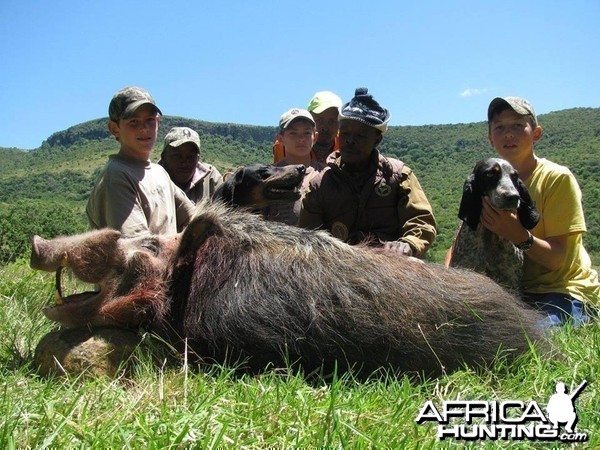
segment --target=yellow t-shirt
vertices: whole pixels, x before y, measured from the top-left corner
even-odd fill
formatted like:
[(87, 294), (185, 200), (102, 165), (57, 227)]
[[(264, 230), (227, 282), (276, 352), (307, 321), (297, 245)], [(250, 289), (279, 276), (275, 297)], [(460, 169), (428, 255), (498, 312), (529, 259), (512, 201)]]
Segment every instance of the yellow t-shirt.
[(558, 270), (550, 270), (526, 257), (525, 259), (523, 279), (523, 290), (527, 293), (543, 293), (558, 292), (568, 294), (582, 301), (600, 305), (600, 285), (597, 272), (592, 269), (590, 258), (583, 245), (583, 234), (587, 231), (583, 212), (581, 191), (575, 178), (568, 168), (542, 158), (529, 178), (525, 183), (537, 208), (541, 215), (541, 220), (531, 232), (537, 238), (544, 239), (554, 236), (569, 234), (565, 262)]

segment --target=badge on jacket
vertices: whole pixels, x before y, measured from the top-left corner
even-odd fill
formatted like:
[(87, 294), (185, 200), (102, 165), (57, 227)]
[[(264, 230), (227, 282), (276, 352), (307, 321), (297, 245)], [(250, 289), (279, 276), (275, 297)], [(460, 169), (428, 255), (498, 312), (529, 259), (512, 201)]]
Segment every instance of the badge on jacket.
[(375, 192), (378, 196), (383, 197), (390, 195), (391, 191), (392, 190), (390, 185), (388, 185), (385, 181), (381, 181), (375, 188)]
[(344, 223), (337, 221), (332, 224), (331, 230), (331, 234), (335, 237), (345, 242), (348, 238), (349, 234), (349, 232), (348, 228)]

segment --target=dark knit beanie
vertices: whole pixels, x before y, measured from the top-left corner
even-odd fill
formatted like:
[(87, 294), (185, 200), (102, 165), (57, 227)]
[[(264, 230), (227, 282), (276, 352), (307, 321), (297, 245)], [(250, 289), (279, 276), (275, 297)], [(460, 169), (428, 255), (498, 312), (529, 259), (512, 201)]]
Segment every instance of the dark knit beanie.
[(374, 100), (372, 95), (368, 94), (368, 89), (363, 87), (355, 89), (355, 96), (341, 108), (339, 119), (342, 120), (347, 119), (356, 120), (375, 128), (384, 133), (387, 129), (388, 123), (391, 117), (389, 111), (381, 106), (376, 100)]

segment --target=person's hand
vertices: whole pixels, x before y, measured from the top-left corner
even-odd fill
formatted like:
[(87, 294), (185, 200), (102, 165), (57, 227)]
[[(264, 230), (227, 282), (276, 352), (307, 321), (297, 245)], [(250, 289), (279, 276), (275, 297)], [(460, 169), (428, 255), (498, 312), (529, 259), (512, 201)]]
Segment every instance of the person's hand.
[(481, 222), (484, 227), (499, 236), (512, 242), (523, 242), (523, 234), (526, 233), (518, 218), (516, 210), (500, 210), (495, 208), (491, 203), (489, 197), (485, 196), (483, 199), (483, 208), (481, 218)]
[(412, 256), (413, 254), (412, 249), (408, 243), (400, 241), (386, 241), (384, 244), (384, 250), (388, 251), (401, 254), (405, 256)]

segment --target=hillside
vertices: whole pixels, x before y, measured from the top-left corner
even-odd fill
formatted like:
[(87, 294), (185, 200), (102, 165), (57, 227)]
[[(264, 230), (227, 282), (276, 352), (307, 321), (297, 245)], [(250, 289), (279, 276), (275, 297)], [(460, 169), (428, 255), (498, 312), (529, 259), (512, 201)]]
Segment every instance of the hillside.
[[(107, 131), (105, 118), (83, 123), (53, 134), (37, 149), (28, 152), (15, 149), (0, 148), (1, 171), (0, 176), (0, 262), (17, 257), (27, 250), (29, 236), (36, 232), (46, 236), (83, 231), (87, 227), (83, 209), (96, 173), (117, 148), (117, 144)], [(452, 239), (457, 223), (456, 214), (464, 180), (478, 159), (495, 154), (487, 141), (486, 122), (463, 124), (390, 127), (380, 148), (383, 153), (400, 158), (415, 171), (431, 202), (439, 225), (439, 237), (429, 255), (430, 259), (440, 262)], [(539, 155), (569, 166), (578, 179), (582, 188), (588, 228), (585, 243), (596, 265), (600, 262), (600, 108), (576, 108), (542, 115), (538, 118), (546, 131), (535, 152)], [(166, 116), (161, 123), (158, 142), (152, 160), (158, 159), (164, 134), (173, 126), (188, 126), (200, 132), (202, 147), (202, 159), (213, 164), (222, 171), (253, 162), (270, 162), (272, 141), (276, 128), (231, 124), (221, 124), (177, 117)]]

